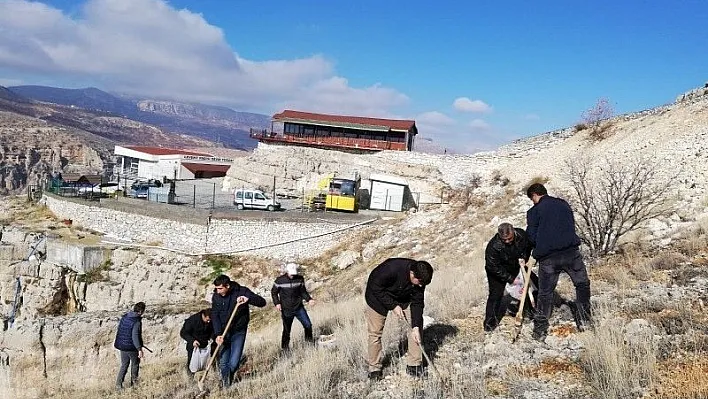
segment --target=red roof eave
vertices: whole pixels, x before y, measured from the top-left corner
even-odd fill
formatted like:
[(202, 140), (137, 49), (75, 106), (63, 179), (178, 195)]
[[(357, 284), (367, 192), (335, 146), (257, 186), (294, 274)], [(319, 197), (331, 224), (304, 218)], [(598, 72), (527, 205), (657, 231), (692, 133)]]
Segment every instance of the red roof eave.
[(230, 167), (230, 165), (217, 165), (209, 164), (187, 163), (182, 163), (180, 164), (191, 172), (195, 173), (199, 171), (204, 172), (219, 172), (226, 173)]
[(351, 116), (323, 114), (305, 112), (290, 110), (285, 110), (272, 116), (274, 120), (285, 119), (294, 119), (306, 121), (314, 121), (334, 123), (343, 123), (384, 127), (392, 130), (409, 131), (415, 126), (415, 120), (401, 120)]

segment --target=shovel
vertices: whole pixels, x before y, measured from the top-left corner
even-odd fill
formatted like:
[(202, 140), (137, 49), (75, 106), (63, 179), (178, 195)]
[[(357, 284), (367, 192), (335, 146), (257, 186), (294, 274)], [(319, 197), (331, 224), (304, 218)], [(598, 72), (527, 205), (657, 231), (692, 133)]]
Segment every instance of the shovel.
[[(209, 371), (211, 368), (216, 357), (219, 353), (221, 347), (223, 343), (222, 339), (222, 343), (218, 344), (208, 363), (207, 367), (203, 375), (197, 384), (201, 394), (206, 394), (204, 386), (204, 381), (205, 381)], [(223, 332), (221, 336), (225, 336), (228, 332), (233, 320), (236, 313), (239, 308), (246, 301), (241, 301), (237, 300), (237, 304), (232, 312)]]
[[(524, 308), (530, 282), (531, 265), (527, 265), (523, 259), (519, 259), (520, 266), (525, 268), (524, 275), (524, 283), (523, 288), (521, 293), (521, 297), (518, 310), (516, 316), (515, 327), (515, 331), (512, 340), (514, 344), (520, 335), (522, 329)], [(531, 298), (532, 303), (535, 302)]]
[[(422, 342), (417, 342), (422, 354), (426, 361), (432, 368), (436, 376), (441, 383), (443, 382), (442, 377), (437, 368), (430, 358), (429, 357), (424, 348), (422, 344)], [(408, 319), (406, 316), (404, 312), (404, 320), (405, 320), (408, 325), (409, 323)], [(423, 332), (419, 331), (419, 336), (422, 341), (422, 333)]]

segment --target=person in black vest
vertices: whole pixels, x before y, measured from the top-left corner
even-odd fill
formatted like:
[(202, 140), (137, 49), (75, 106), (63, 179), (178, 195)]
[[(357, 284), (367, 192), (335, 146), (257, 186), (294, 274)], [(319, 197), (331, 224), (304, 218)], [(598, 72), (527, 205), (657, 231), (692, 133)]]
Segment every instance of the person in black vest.
[[(249, 305), (260, 307), (266, 306), (266, 300), (249, 289), (240, 285), (225, 275), (220, 275), (214, 281), (215, 291), (212, 297), (212, 318), (215, 340), (217, 344), (221, 344), (220, 365), (222, 387), (227, 388), (231, 385), (233, 377), (239, 366), (245, 343), (250, 315)], [(229, 319), (237, 304), (241, 304), (236, 312), (229, 331), (224, 331)]]
[(382, 379), (382, 346), (381, 339), (388, 312), (392, 311), (400, 319), (406, 318), (412, 323), (408, 336), (407, 374), (417, 377), (425, 375), (422, 364), (422, 352), (420, 347), (422, 343), (423, 315), (425, 286), (431, 283), (433, 275), (433, 267), (427, 262), (404, 258), (389, 258), (373, 269), (369, 275), (365, 291), (365, 300), (367, 305), (365, 311), (368, 335), (368, 378), (374, 380)]
[[(485, 317), (483, 325), (485, 331), (490, 332), (495, 329), (506, 312), (503, 300), (506, 284), (513, 284), (519, 273), (520, 269), (519, 259), (528, 262), (533, 247), (525, 231), (519, 228), (515, 228), (509, 223), (503, 223), (498, 226), (498, 231), (486, 246), (485, 255), (485, 269), (487, 276), (489, 291), (486, 306)], [(538, 277), (533, 272), (530, 279), (538, 287)], [(530, 303), (527, 299), (526, 304), (525, 309), (530, 309)]]
[(288, 351), (292, 325), (295, 317), (302, 324), (306, 341), (313, 343), (313, 336), (312, 325), (307, 312), (303, 304), (303, 299), (310, 305), (314, 304), (314, 301), (308, 292), (303, 277), (297, 274), (297, 265), (294, 263), (288, 263), (285, 267), (285, 273), (278, 277), (275, 281), (271, 291), (273, 302), (276, 308), (281, 312), (281, 316), (283, 323), (283, 330), (281, 340), (281, 350)]
[(189, 368), (194, 349), (199, 348), (206, 348), (210, 339), (213, 335), (213, 329), (211, 321), (211, 309), (207, 308), (200, 311), (192, 315), (186, 319), (180, 331), (180, 336), (186, 341), (187, 359), (187, 372), (189, 376), (193, 376), (193, 374)]
[(121, 363), (117, 377), (116, 384), (116, 389), (121, 390), (123, 387), (123, 382), (130, 364), (131, 368), (131, 375), (130, 386), (137, 385), (138, 379), (140, 362), (143, 357), (143, 344), (141, 319), (146, 307), (145, 302), (139, 302), (134, 305), (133, 310), (122, 316), (119, 322), (115, 340), (114, 347), (120, 351)]
[(552, 306), (553, 292), (557, 284), (561, 272), (567, 273), (575, 286), (577, 307), (576, 322), (578, 328), (581, 332), (591, 325), (590, 290), (590, 280), (579, 247), (581, 242), (576, 232), (573, 212), (569, 204), (565, 200), (547, 195), (547, 190), (541, 183), (535, 183), (528, 187), (527, 195), (534, 205), (527, 212), (527, 230), (529, 238), (534, 244), (533, 256), (539, 264), (539, 291), (536, 316), (534, 320), (534, 328), (532, 336), (535, 340), (544, 342), (547, 334)]

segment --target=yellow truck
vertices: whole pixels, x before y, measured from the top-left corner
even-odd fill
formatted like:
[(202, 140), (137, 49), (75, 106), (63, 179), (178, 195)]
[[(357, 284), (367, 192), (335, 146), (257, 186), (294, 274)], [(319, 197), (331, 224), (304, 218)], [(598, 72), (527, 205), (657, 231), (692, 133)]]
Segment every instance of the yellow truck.
[(337, 177), (330, 178), (326, 199), (326, 210), (337, 210), (353, 212), (358, 212), (358, 204), (357, 195), (360, 184), (360, 179), (358, 175), (352, 179)]
[(329, 175), (319, 181), (317, 185), (317, 189), (305, 194), (304, 201), (304, 207), (310, 210), (334, 210), (352, 212), (358, 212), (359, 205), (358, 194), (361, 178), (357, 175), (344, 177), (340, 176)]

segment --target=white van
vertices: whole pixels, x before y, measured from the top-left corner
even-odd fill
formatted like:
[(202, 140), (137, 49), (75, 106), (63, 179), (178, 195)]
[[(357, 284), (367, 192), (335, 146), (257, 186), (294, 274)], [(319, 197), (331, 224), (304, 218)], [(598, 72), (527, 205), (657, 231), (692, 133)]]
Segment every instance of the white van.
[(281, 204), (273, 199), (269, 198), (266, 194), (259, 190), (245, 189), (236, 189), (234, 192), (234, 205), (240, 210), (247, 208), (254, 209), (262, 209), (270, 211), (280, 210)]

